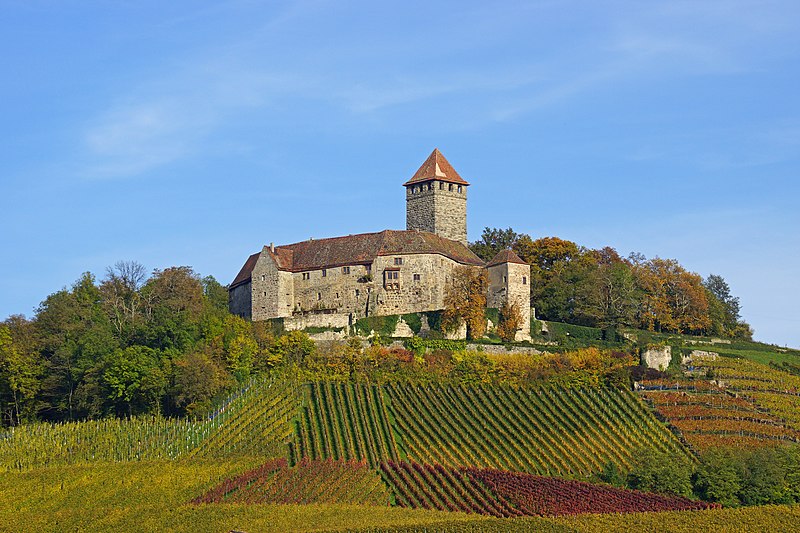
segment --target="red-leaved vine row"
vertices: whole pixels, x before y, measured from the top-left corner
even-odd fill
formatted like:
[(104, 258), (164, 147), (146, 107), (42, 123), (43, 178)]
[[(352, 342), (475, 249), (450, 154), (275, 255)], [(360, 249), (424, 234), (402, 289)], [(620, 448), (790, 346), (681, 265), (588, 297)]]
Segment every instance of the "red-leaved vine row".
[(647, 493), (564, 479), (536, 476), (524, 473), (466, 467), (447, 468), (439, 465), (422, 465), (404, 462), (387, 462), (380, 465), (384, 478), (395, 490), (397, 501), (401, 506), (477, 513), (501, 517), (528, 515), (554, 516), (587, 513), (616, 513), (677, 510), (696, 510), (719, 507), (719, 505), (696, 501), (681, 497)]

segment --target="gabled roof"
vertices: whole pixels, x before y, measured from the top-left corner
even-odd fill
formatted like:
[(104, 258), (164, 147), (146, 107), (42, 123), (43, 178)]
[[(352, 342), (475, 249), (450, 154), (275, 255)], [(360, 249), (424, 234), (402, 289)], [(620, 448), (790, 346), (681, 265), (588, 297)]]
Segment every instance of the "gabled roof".
[[(393, 230), (385, 230), (381, 232), (305, 241), (288, 245), (275, 247), (274, 253), (268, 247), (264, 249), (275, 261), (280, 271), (300, 272), (360, 264), (370, 264), (379, 256), (407, 254), (440, 254), (462, 264), (478, 266), (483, 266), (483, 261), (463, 244), (429, 232), (410, 230), (401, 231)], [(250, 256), (230, 286), (232, 288), (248, 281), (260, 253), (256, 253)]]
[(430, 155), (409, 181), (402, 185), (406, 186), (427, 181), (436, 180), (463, 185), (469, 185), (455, 170), (436, 147)]
[(258, 259), (261, 252), (250, 255), (241, 269), (235, 278), (230, 284), (229, 288), (233, 288), (246, 282), (250, 281), (252, 271)]
[(518, 256), (513, 250), (509, 249), (505, 249), (497, 253), (495, 257), (485, 265), (488, 267), (494, 266), (506, 263), (528, 264)]

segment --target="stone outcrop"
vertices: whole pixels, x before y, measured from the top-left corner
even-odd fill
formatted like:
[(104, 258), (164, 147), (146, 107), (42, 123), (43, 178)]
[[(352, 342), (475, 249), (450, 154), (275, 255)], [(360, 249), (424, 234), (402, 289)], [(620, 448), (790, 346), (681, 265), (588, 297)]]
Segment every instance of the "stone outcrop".
[(672, 355), (672, 351), (670, 346), (651, 346), (642, 350), (641, 355), (641, 363), (650, 368), (662, 371), (667, 369), (671, 361)]

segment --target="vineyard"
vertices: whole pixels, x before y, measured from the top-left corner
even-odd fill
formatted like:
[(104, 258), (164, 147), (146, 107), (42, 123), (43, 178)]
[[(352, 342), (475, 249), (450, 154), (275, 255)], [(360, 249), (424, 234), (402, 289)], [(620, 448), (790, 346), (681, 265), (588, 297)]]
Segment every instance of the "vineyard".
[(425, 386), (388, 384), (386, 389), (398, 434), (406, 449), (408, 459), (417, 463), (494, 468), (544, 475), (584, 477), (601, 470), (608, 462), (627, 470), (636, 450), (647, 447), (679, 454), (685, 453), (679, 441), (628, 392), (615, 389), (570, 389), (551, 387), (530, 390), (505, 387)]
[(680, 431), (685, 441), (697, 451), (722, 446), (731, 446), (751, 448), (785, 442), (800, 442), (800, 378), (752, 361), (741, 359), (718, 358), (695, 361), (695, 368), (707, 371), (709, 379), (667, 379), (643, 381), (641, 395), (652, 407)]
[(286, 455), (287, 443), (292, 431), (290, 421), (297, 414), (296, 388), (287, 383), (255, 377), (251, 382), (229, 398), (213, 416), (204, 420), (172, 419), (152, 417), (142, 417), (127, 419), (110, 419), (54, 424), (42, 423), (25, 425), (9, 429), (5, 435), (0, 435), (0, 469), (21, 470), (45, 466), (88, 463), (99, 461), (121, 462), (160, 459), (176, 459), (183, 456), (224, 457), (253, 454), (269, 457)]
[(300, 504), (325, 503), (375, 505), (386, 506), (390, 504), (391, 498), (389, 491), (377, 473), (364, 462), (327, 460), (321, 461), (301, 460), (295, 467), (290, 467), (284, 458), (272, 460), (257, 468), (230, 479), (215, 487), (201, 497), (195, 499), (192, 503), (240, 503), (251, 504), (255, 503)]
[(296, 386), (289, 382), (275, 381), (256, 381), (225, 403), (224, 408), (214, 414), (209, 424), (207, 435), (191, 453), (203, 457), (228, 457), (234, 455), (251, 455), (269, 457), (286, 456), (288, 443), (292, 435), (292, 421), (297, 415), (299, 399)]
[(595, 485), (589, 483), (492, 469), (479, 469), (470, 467), (450, 468), (412, 463), (389, 463), (381, 464), (381, 471), (394, 490), (400, 506), (477, 513), (500, 517), (535, 516), (552, 516), (588, 513), (620, 513), (646, 511), (691, 510), (710, 508), (715, 505), (679, 497), (671, 497)]
[(303, 458), (320, 459), (365, 460), (374, 468), (383, 460), (398, 460), (398, 451), (381, 388), (373, 385), (322, 382), (303, 386), (303, 404), (300, 411), (300, 419), (296, 424), (295, 438), (290, 448), (290, 459), (295, 463)]

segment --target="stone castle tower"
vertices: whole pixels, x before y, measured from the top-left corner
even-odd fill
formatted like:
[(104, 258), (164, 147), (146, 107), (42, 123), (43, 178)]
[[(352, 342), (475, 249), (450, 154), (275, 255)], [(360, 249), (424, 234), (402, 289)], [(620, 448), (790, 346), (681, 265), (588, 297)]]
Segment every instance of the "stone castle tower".
[(430, 155), (410, 180), (403, 184), (406, 188), (407, 214), (406, 230), (418, 230), (427, 231), (467, 245), (466, 205), (468, 183), (458, 174), (437, 148)]

